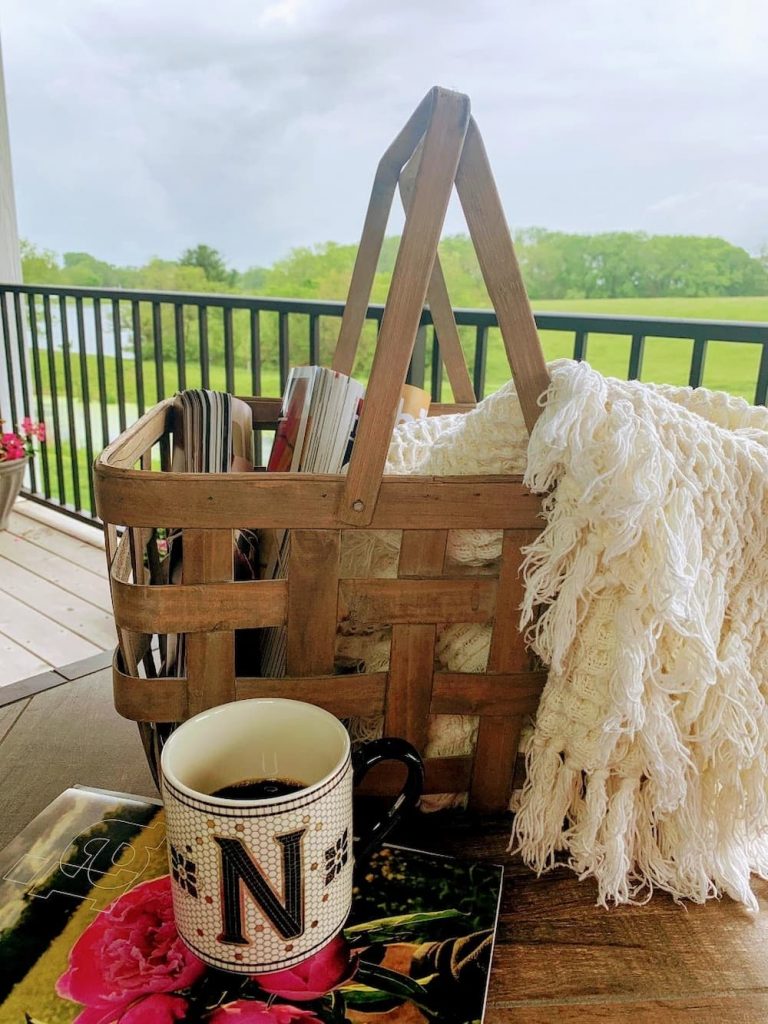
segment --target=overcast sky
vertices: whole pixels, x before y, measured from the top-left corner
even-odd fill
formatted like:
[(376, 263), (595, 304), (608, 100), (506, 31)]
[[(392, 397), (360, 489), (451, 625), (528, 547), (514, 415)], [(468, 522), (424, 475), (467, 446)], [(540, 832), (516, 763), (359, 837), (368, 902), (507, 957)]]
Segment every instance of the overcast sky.
[[(141, 263), (152, 255), (172, 258), (197, 241), (214, 245), (238, 268), (269, 263), (294, 247), (328, 240), (357, 241), (377, 159), (431, 84), (467, 91), (486, 142), (511, 225), (582, 231), (640, 229), (651, 232), (719, 234), (755, 252), (768, 241), (768, 4), (763, 0), (220, 0), (0, 0), (0, 19), (19, 225), (22, 236), (57, 251), (86, 250), (116, 263)], [(446, 231), (462, 230), (458, 207), (451, 209)]]

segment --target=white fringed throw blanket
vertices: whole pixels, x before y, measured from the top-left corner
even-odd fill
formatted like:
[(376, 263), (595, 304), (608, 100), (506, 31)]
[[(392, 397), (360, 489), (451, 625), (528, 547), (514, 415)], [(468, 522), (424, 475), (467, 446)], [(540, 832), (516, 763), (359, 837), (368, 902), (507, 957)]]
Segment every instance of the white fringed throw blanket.
[(534, 649), (551, 668), (527, 751), (528, 778), (517, 807), (513, 838), (527, 863), (541, 871), (552, 865), (557, 850), (566, 850), (573, 870), (597, 880), (600, 901), (628, 902), (659, 888), (699, 902), (723, 892), (757, 910), (749, 879), (750, 871), (766, 876), (768, 865), (768, 411), (723, 394), (605, 379), (585, 364), (568, 364), (554, 369), (546, 406), (530, 440), (526, 481), (533, 490), (552, 493), (545, 499), (546, 529), (528, 552), (524, 568), (526, 588), (522, 620)]
[[(527, 782), (516, 798), (512, 844), (538, 872), (552, 867), (559, 851), (580, 877), (595, 877), (600, 904), (646, 899), (656, 887), (698, 902), (723, 892), (757, 910), (749, 873), (768, 874), (768, 411), (724, 394), (606, 379), (583, 363), (564, 361), (551, 365), (552, 385), (527, 449), (526, 484), (544, 495), (545, 530), (528, 550), (523, 570), (526, 587), (521, 623), (533, 649), (550, 668), (533, 730), (526, 740)], [(527, 437), (511, 383), (466, 415), (400, 427), (390, 452), (389, 472), (454, 473), (519, 471)], [(449, 556), (472, 566), (497, 558), (501, 537), (481, 531), (456, 531), (449, 540)]]

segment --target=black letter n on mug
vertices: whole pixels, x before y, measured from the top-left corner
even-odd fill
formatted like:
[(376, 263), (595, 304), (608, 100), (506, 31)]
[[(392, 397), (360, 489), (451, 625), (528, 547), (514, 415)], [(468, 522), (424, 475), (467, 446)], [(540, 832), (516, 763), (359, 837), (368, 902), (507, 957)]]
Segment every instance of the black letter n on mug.
[(274, 928), (285, 939), (300, 937), (304, 931), (303, 862), (301, 845), (306, 828), (273, 837), (282, 847), (283, 884), (284, 900), (280, 900), (273, 887), (239, 839), (217, 836), (213, 837), (220, 849), (220, 855), (223, 929), (218, 941), (231, 944), (248, 945), (250, 941), (242, 933), (241, 884), (245, 886)]

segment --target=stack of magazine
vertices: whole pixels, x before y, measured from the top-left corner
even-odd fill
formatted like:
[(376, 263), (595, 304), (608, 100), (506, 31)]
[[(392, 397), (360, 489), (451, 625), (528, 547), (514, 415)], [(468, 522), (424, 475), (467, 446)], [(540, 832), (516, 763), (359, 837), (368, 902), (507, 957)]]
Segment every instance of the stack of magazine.
[(292, 369), (287, 382), (279, 422), (267, 467), (269, 471), (300, 471), (318, 473), (339, 473), (348, 460), (351, 453), (355, 430), (364, 395), (364, 388), (361, 383), (341, 373), (319, 366), (301, 366)]
[(174, 426), (174, 444), (172, 468), (176, 472), (227, 472), (253, 469), (253, 436), (251, 411), (247, 403), (226, 393), (192, 389), (178, 393), (175, 400), (176, 414)]
[[(204, 966), (182, 947), (173, 923), (163, 811), (157, 803), (125, 794), (76, 787), (64, 792), (0, 853), (0, 1023), (9, 1024), (116, 1024), (120, 1022), (221, 1024), (225, 1021), (327, 1024), (480, 1024), (483, 1017), (503, 872), (497, 864), (462, 861), (386, 843), (358, 866), (352, 908), (341, 937), (307, 964), (268, 980), (235, 975)], [(185, 862), (185, 879), (193, 879), (196, 866), (192, 851)]]

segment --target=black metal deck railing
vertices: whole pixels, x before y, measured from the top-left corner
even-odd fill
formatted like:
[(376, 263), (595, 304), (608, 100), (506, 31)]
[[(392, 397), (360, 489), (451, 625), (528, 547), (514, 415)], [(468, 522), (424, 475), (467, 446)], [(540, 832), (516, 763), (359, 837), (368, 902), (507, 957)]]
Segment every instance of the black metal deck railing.
[[(24, 494), (94, 523), (94, 495), (90, 469), (95, 454), (150, 405), (181, 388), (198, 386), (251, 395), (281, 395), (291, 364), (330, 362), (344, 303), (240, 296), (0, 284), (0, 396), (7, 394), (0, 416), (17, 423), (26, 415), (47, 421), (48, 439), (28, 473)], [(713, 345), (729, 343), (729, 355), (744, 365), (736, 391), (762, 405), (768, 395), (768, 324), (537, 312), (536, 319), (548, 358), (568, 355), (580, 360), (594, 354), (600, 369), (631, 379), (641, 379), (649, 344), (655, 347), (653, 380), (733, 389), (729, 380), (707, 373), (707, 356)], [(509, 377), (493, 311), (457, 309), (455, 315), (478, 398)], [(425, 309), (409, 375), (410, 382), (428, 386), (435, 400), (449, 398), (430, 312)], [(371, 305), (354, 372), (364, 380), (369, 369), (383, 306)], [(668, 346), (670, 361), (658, 360), (659, 344)]]

